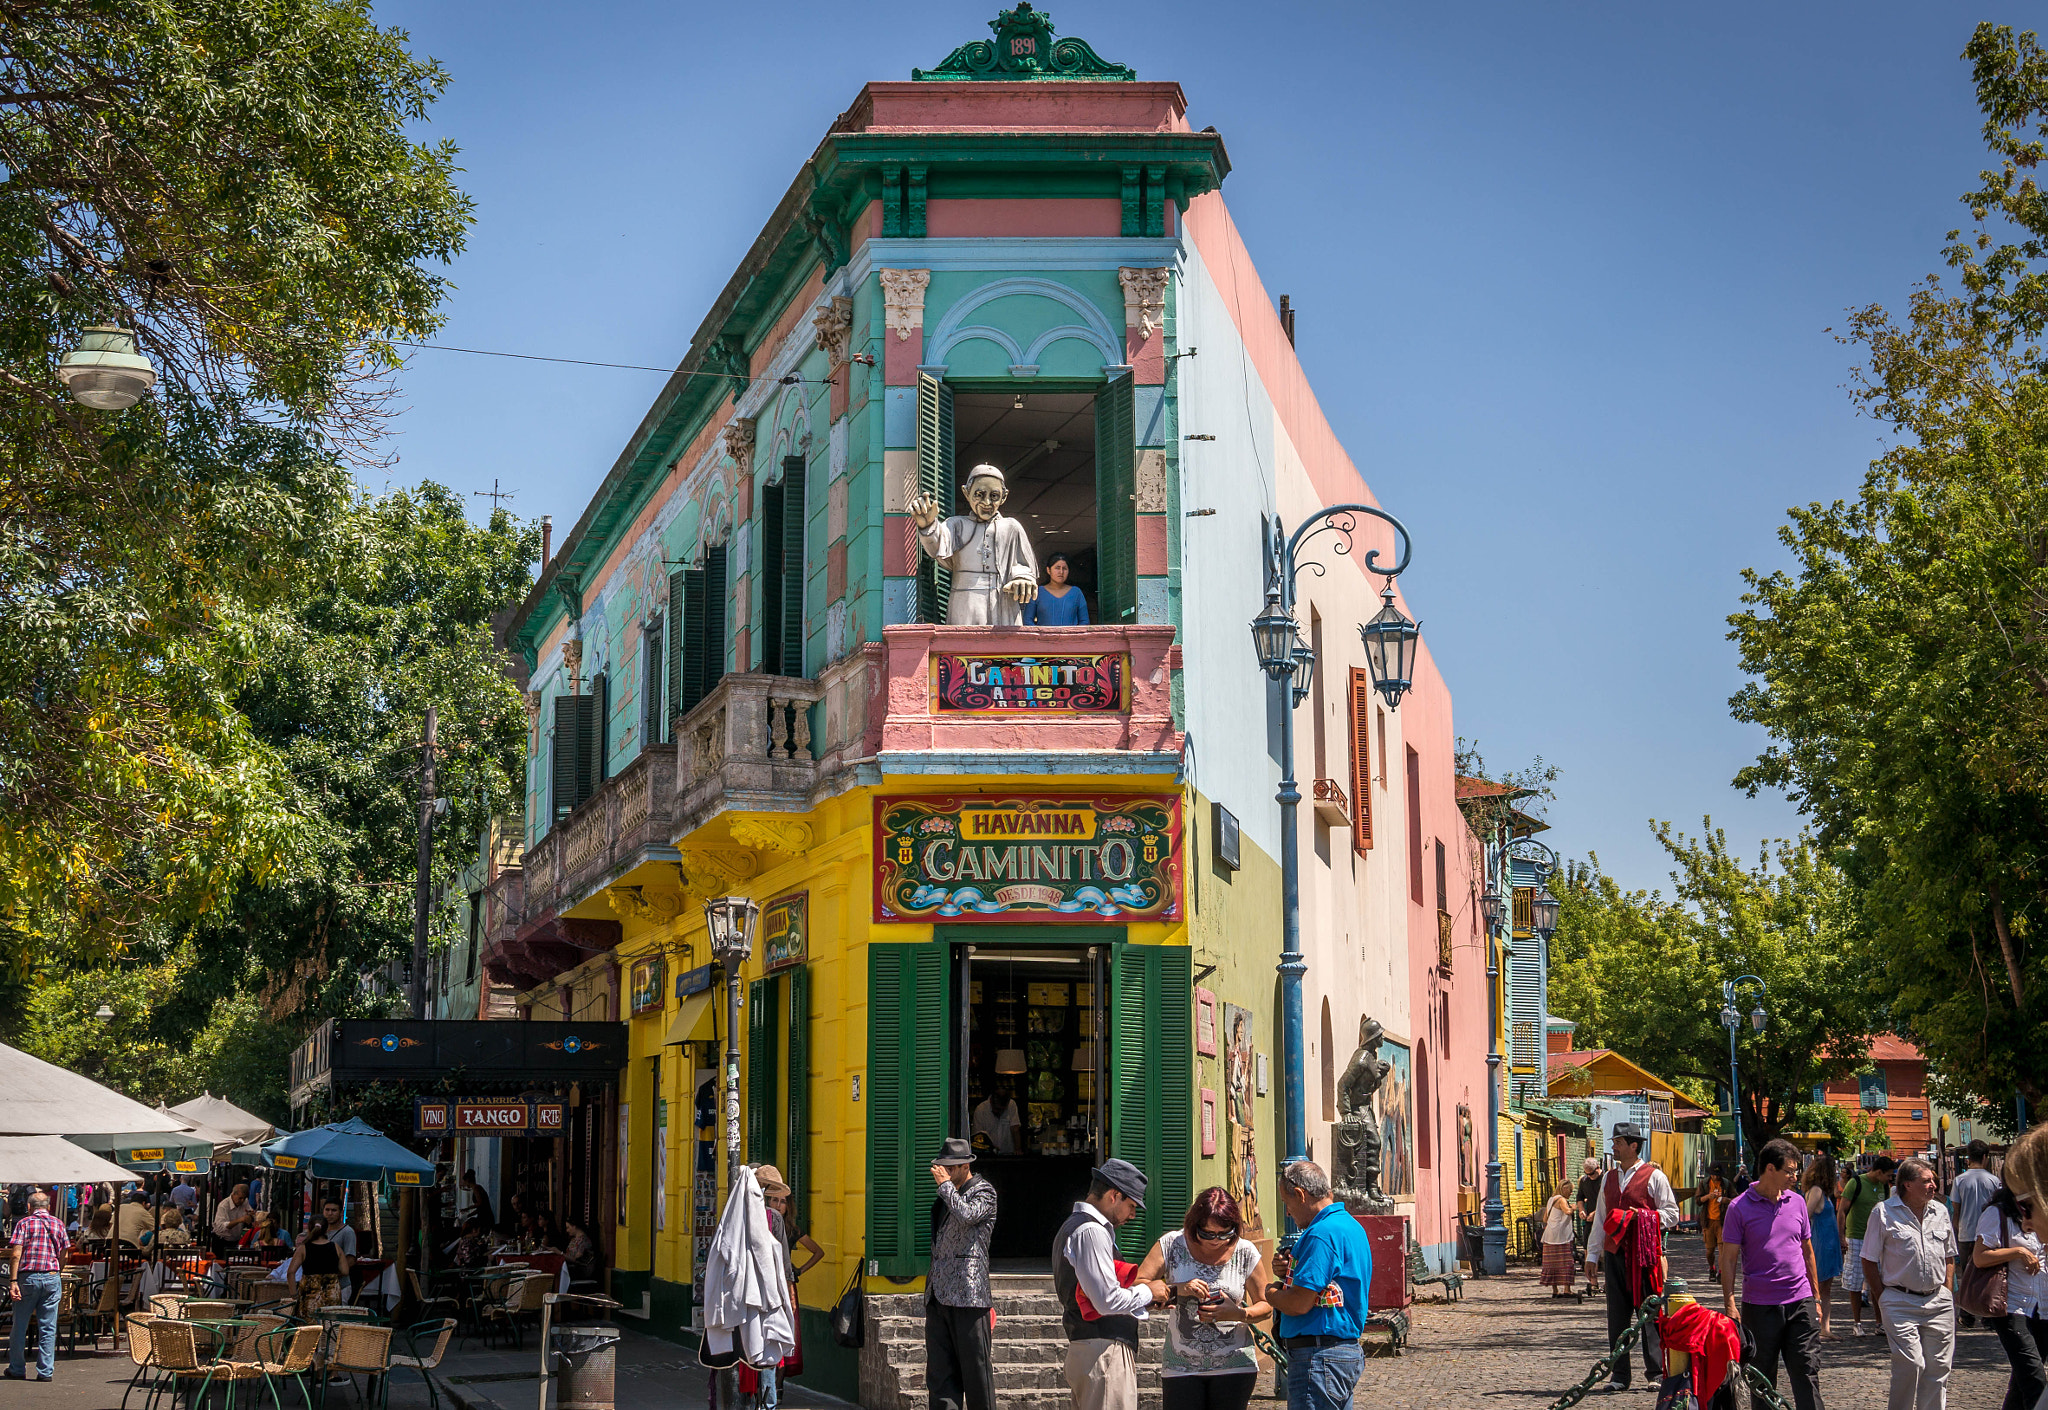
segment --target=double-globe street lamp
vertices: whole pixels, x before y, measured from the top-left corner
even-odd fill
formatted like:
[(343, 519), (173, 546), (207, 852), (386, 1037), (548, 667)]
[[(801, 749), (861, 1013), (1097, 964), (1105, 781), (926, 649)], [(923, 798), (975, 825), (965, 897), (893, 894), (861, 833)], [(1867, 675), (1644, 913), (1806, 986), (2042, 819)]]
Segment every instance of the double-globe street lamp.
[(1739, 1074), (1737, 1060), (1736, 1038), (1743, 1020), (1736, 1006), (1739, 988), (1752, 984), (1756, 991), (1756, 1005), (1747, 1017), (1756, 1032), (1762, 1032), (1766, 1025), (1767, 1015), (1761, 1001), (1769, 990), (1764, 980), (1751, 974), (1744, 974), (1723, 983), (1723, 1004), (1719, 1017), (1729, 1036), (1730, 1072), (1730, 1112), (1734, 1123), (1736, 1164), (1740, 1166), (1743, 1158), (1744, 1144), (1739, 1099)]
[[(750, 955), (760, 910), (758, 903), (749, 897), (733, 895), (706, 900), (705, 911), (711, 956), (723, 969), (726, 987), (727, 1019), (724, 1083), (724, 1136), (727, 1199), (736, 1187), (740, 1165), (739, 1048), (740, 970)], [(736, 1369), (718, 1371), (713, 1403), (722, 1410), (740, 1404)]]
[(1359, 628), (1374, 686), (1394, 710), (1411, 685), (1419, 627), (1394, 605), (1393, 579), (1405, 570), (1410, 558), (1411, 538), (1402, 522), (1371, 505), (1348, 504), (1326, 507), (1305, 520), (1288, 538), (1276, 516), (1267, 550), (1265, 607), (1250, 625), (1259, 665), (1273, 682), (1289, 681), (1290, 700), (1280, 713), (1280, 839), (1283, 894), (1283, 948), (1279, 964), (1283, 1016), (1284, 1151), (1281, 1168), (1306, 1159), (1305, 1050), (1301, 980), (1306, 970), (1300, 947), (1299, 865), (1296, 815), (1301, 796), (1294, 774), (1293, 709), (1309, 696), (1316, 664), (1314, 649), (1302, 635), (1294, 614), (1297, 573), (1305, 566), (1320, 576), (1326, 571), (1322, 562), (1300, 563), (1297, 556), (1304, 543), (1325, 532), (1336, 535), (1335, 553), (1348, 556), (1361, 514), (1385, 521), (1397, 534), (1398, 560), (1388, 569), (1378, 565), (1379, 550), (1367, 550), (1362, 563), (1367, 574), (1383, 575), (1382, 610)]
[[(1560, 865), (1555, 851), (1531, 837), (1506, 837), (1493, 850), (1488, 890), (1480, 898), (1482, 918), (1488, 935), (1487, 970), (1489, 1008), (1488, 1093), (1489, 1158), (1487, 1164), (1479, 1269), (1488, 1274), (1505, 1273), (1506, 1232), (1500, 1155), (1501, 1071), (1505, 1058), (1500, 1046), (1501, 1025), (1500, 940), (1512, 932), (1514, 879), (1513, 864), (1520, 861), (1534, 872), (1537, 886), (1531, 900), (1529, 928), (1546, 948), (1558, 925), (1560, 904), (1546, 884)], [(1547, 1013), (1539, 1013), (1539, 1030), (1534, 1040), (1539, 1046), (1547, 1042)]]

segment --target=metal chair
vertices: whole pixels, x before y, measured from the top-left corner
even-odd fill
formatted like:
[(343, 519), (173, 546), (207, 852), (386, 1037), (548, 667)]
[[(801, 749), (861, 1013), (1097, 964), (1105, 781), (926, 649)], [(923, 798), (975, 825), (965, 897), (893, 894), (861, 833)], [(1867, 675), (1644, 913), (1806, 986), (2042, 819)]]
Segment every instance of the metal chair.
[[(412, 1369), (419, 1373), (429, 1393), (430, 1410), (438, 1410), (438, 1395), (433, 1379), (429, 1372), (437, 1368), (446, 1352), (457, 1327), (456, 1318), (450, 1317), (420, 1322), (405, 1330), (408, 1354), (394, 1354), (389, 1357), (391, 1370)], [(432, 1334), (434, 1343), (430, 1354), (422, 1358), (419, 1352), (419, 1337)], [(384, 1390), (388, 1398), (388, 1379)]]
[[(332, 1347), (326, 1362), (329, 1377), (338, 1372), (352, 1379), (357, 1374), (388, 1380), (392, 1327), (342, 1319), (332, 1326)], [(321, 1402), (324, 1406), (326, 1384), (323, 1380)]]
[(1425, 1261), (1421, 1245), (1411, 1237), (1408, 1252), (1408, 1278), (1411, 1286), (1440, 1285), (1447, 1300), (1462, 1300), (1462, 1289), (1465, 1279), (1463, 1274), (1453, 1270), (1440, 1273), (1432, 1272)]
[(153, 1342), (151, 1327), (158, 1319), (156, 1314), (139, 1312), (128, 1315), (127, 1322), (129, 1353), (135, 1369), (124, 1391), (119, 1410), (125, 1410), (128, 1395), (155, 1371)]
[(257, 1337), (254, 1364), (262, 1374), (273, 1399), (274, 1410), (281, 1410), (276, 1383), (279, 1378), (289, 1378), (300, 1387), (306, 1410), (313, 1410), (313, 1398), (304, 1377), (314, 1369), (326, 1329), (313, 1323), (294, 1326), (281, 1326), (262, 1333)]
[[(459, 1303), (455, 1298), (445, 1295), (429, 1295), (416, 1270), (407, 1268), (406, 1277), (414, 1299), (422, 1311), (435, 1318), (445, 1315), (452, 1317), (459, 1315)], [(446, 1309), (445, 1313), (437, 1309)]]

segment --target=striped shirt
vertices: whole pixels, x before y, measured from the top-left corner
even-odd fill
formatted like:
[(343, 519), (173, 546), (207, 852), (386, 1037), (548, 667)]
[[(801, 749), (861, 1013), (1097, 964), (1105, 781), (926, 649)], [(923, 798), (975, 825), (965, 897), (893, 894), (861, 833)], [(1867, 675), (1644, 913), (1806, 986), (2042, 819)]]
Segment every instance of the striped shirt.
[(35, 1210), (15, 1224), (12, 1236), (12, 1243), (21, 1249), (21, 1257), (12, 1275), (18, 1278), (21, 1274), (61, 1271), (68, 1238), (63, 1224), (46, 1210)]

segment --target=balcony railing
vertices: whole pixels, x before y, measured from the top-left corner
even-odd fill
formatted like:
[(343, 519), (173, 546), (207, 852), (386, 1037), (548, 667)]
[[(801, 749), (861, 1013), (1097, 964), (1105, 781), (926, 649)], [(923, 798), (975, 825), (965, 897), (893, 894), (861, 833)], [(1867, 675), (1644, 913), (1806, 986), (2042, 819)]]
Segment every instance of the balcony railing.
[(1318, 778), (1313, 781), (1312, 792), (1316, 817), (1328, 827), (1347, 827), (1351, 824), (1350, 805), (1342, 784), (1334, 778)]
[(667, 846), (673, 836), (675, 754), (670, 749), (655, 749), (639, 755), (525, 853), (523, 913), (528, 916), (575, 905), (618, 874), (636, 865), (645, 848)]

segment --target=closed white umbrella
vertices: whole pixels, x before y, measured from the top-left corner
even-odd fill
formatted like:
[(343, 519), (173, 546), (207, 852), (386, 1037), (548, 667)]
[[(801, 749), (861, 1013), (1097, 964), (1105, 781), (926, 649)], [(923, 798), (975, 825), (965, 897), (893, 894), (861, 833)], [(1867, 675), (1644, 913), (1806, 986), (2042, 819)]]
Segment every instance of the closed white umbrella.
[(106, 1132), (133, 1133), (180, 1132), (187, 1124), (126, 1097), (99, 1083), (0, 1043), (0, 1135), (67, 1135)]
[(219, 1134), (228, 1144), (237, 1146), (256, 1144), (278, 1133), (272, 1124), (224, 1099), (205, 1093), (200, 1097), (163, 1109), (168, 1116), (181, 1119), (197, 1130)]
[(0, 1185), (31, 1184), (110, 1183), (119, 1186), (135, 1179), (131, 1172), (57, 1135), (33, 1135), (29, 1136), (0, 1136)]

